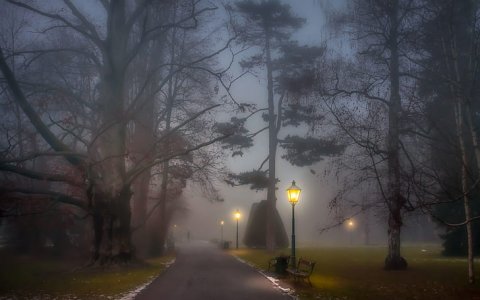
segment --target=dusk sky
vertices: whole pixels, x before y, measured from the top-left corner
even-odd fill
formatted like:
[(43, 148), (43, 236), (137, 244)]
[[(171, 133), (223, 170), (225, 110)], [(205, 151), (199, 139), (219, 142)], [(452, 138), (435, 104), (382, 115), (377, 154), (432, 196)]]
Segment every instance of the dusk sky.
[[(334, 178), (324, 176), (329, 159), (310, 167), (301, 168), (293, 166), (281, 158), (283, 150), (279, 148), (277, 155), (277, 176), (279, 180), (277, 194), (277, 207), (288, 232), (290, 232), (291, 207), (286, 198), (286, 190), (291, 184), (292, 180), (296, 181), (298, 186), (302, 188), (301, 198), (296, 210), (299, 232), (297, 233), (299, 242), (316, 240), (320, 237), (319, 229), (333, 222), (332, 215), (328, 208), (328, 204), (335, 192), (334, 190), (336, 182)], [(218, 232), (218, 224), (223, 218), (226, 222), (225, 230), (233, 237), (234, 229), (233, 211), (238, 208), (243, 214), (240, 230), (244, 230), (252, 203), (266, 199), (266, 191), (251, 191), (248, 186), (238, 187), (232, 187), (220, 183), (219, 188), (225, 203), (211, 203), (201, 197), (194, 188), (189, 190), (186, 194), (191, 212), (185, 221), (184, 226), (203, 238), (212, 238), (212, 232)], [(283, 1), (290, 5), (297, 16), (306, 18), (305, 26), (294, 33), (294, 37), (300, 44), (319, 45), (333, 38), (325, 31), (325, 9), (333, 9), (332, 3), (306, 0), (300, 1)], [(233, 96), (240, 102), (255, 102), (260, 107), (266, 107), (266, 86), (265, 71), (258, 73), (257, 77), (250, 75), (245, 76), (234, 84), (232, 91)], [(228, 158), (227, 165), (233, 172), (249, 171), (258, 167), (268, 154), (268, 141), (266, 132), (255, 137), (255, 146), (245, 152), (243, 157)], [(247, 127), (253, 132), (265, 126), (259, 117), (250, 121)], [(347, 240), (348, 235), (343, 228), (333, 230), (341, 234), (323, 233), (327, 236), (334, 236), (342, 240), (342, 233)], [(241, 73), (238, 61), (232, 68), (235, 73)], [(279, 136), (284, 136), (293, 129), (282, 129)], [(306, 131), (306, 129), (299, 128), (294, 130)], [(340, 5), (342, 1), (336, 1), (336, 5)], [(309, 169), (315, 170), (314, 175)]]

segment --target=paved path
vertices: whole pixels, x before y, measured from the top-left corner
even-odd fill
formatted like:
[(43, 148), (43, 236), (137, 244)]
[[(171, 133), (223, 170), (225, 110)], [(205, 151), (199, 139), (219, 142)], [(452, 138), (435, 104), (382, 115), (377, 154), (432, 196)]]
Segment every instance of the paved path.
[(291, 297), (274, 288), (271, 282), (252, 268), (206, 242), (192, 242), (179, 248), (175, 263), (148, 286), (137, 296), (134, 300), (152, 300), (156, 299), (169, 300), (183, 300), (200, 299), (204, 300), (245, 299), (278, 300), (284, 300), (291, 299)]

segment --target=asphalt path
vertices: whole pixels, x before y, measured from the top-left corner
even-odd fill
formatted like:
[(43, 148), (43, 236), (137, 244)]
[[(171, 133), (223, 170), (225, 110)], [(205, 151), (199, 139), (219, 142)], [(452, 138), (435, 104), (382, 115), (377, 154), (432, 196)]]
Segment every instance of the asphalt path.
[(156, 299), (169, 300), (184, 300), (203, 299), (207, 300), (234, 299), (288, 300), (292, 298), (278, 289), (266, 278), (254, 269), (207, 242), (190, 242), (179, 247), (175, 263), (138, 294), (135, 300), (152, 300)]

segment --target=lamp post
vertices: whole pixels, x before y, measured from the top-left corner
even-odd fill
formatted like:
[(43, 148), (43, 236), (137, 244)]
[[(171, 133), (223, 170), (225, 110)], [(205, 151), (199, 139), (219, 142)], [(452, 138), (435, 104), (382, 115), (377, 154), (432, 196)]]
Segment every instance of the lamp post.
[(238, 209), (237, 209), (234, 215), (234, 217), (236, 221), (236, 249), (240, 248), (239, 247), (239, 238), (238, 240), (239, 233), (238, 228), (239, 220), (241, 217), (241, 215)]
[(223, 231), (224, 221), (222, 221), (224, 220), (220, 221), (221, 229), (221, 247), (223, 247)]
[(296, 248), (295, 241), (295, 214), (294, 216), (295, 209), (294, 211), (295, 206), (299, 200), (299, 196), (301, 192), (301, 189), (295, 185), (295, 181), (292, 181), (292, 184), (287, 190), (288, 201), (291, 203), (292, 207), (292, 227), (291, 248), (291, 259), (290, 259), (292, 267), (295, 267), (296, 263), (296, 257), (295, 252)]
[(173, 233), (173, 238), (175, 242), (176, 238), (177, 232), (176, 234), (177, 230), (177, 226), (178, 225), (174, 224)]
[(353, 219), (349, 219), (347, 225), (350, 232), (350, 245), (353, 245), (353, 232), (355, 225), (355, 224)]

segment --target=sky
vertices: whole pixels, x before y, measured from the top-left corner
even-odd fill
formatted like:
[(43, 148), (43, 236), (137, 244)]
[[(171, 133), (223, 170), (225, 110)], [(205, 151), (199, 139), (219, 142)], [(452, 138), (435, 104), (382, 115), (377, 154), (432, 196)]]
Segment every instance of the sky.
[[(293, 179), (302, 190), (300, 201), (297, 205), (295, 212), (298, 244), (307, 243), (320, 239), (319, 229), (331, 223), (333, 218), (328, 208), (328, 203), (335, 193), (335, 188), (330, 179), (323, 176), (328, 162), (322, 162), (310, 168), (301, 168), (292, 166), (281, 158), (282, 152), (280, 147), (277, 156), (277, 176), (279, 180), (277, 194), (277, 207), (287, 230), (287, 234), (291, 235), (291, 205), (287, 202), (286, 191)], [(231, 187), (220, 183), (219, 190), (226, 202), (220, 203), (211, 203), (204, 199), (193, 187), (186, 192), (186, 197), (191, 213), (184, 219), (176, 221), (187, 231), (198, 238), (208, 239), (217, 238), (220, 233), (220, 221), (225, 219), (225, 233), (226, 239), (234, 240), (235, 230), (235, 223), (233, 219), (233, 213), (237, 208), (241, 211), (243, 216), (240, 225), (240, 236), (243, 236), (251, 205), (255, 202), (266, 199), (266, 190), (257, 192), (250, 190), (248, 186), (240, 187)], [(322, 5), (317, 1), (304, 0), (300, 1), (283, 1), (291, 6), (293, 13), (306, 19), (305, 26), (294, 34), (294, 38), (301, 44), (318, 45), (325, 41), (324, 25), (326, 20)], [(256, 136), (255, 146), (245, 152), (243, 157), (229, 158), (226, 166), (234, 172), (249, 171), (258, 167), (268, 153), (267, 133)], [(261, 73), (259, 77), (248, 76), (244, 77), (233, 86), (232, 93), (237, 100), (251, 103), (253, 99), (258, 99), (258, 103), (266, 104), (266, 82)], [(328, 237), (335, 235), (342, 241), (350, 240), (350, 232), (341, 227)], [(258, 118), (246, 125), (252, 132), (261, 128), (262, 123)], [(314, 169), (316, 174), (311, 174), (310, 169)], [(238, 70), (238, 66), (234, 65), (234, 71)]]
[[(353, 230), (349, 230), (345, 227), (339, 227), (320, 235), (319, 230), (323, 227), (333, 223), (333, 215), (329, 209), (328, 204), (336, 192), (337, 184), (336, 179), (323, 176), (329, 168), (329, 163), (328, 159), (311, 167), (300, 168), (292, 166), (281, 158), (283, 152), (279, 147), (277, 155), (277, 176), (279, 180), (277, 194), (277, 208), (290, 237), (291, 231), (291, 205), (287, 202), (286, 191), (293, 179), (302, 190), (300, 200), (295, 209), (296, 221), (296, 236), (298, 245), (311, 243), (312, 241), (328, 244), (332, 242), (349, 243), (352, 239), (356, 242), (360, 242), (363, 238), (362, 229), (362, 219), (355, 220), (355, 226)], [(177, 226), (177, 233), (185, 236), (188, 231), (193, 238), (208, 239), (220, 238), (220, 221), (225, 220), (224, 237), (228, 240), (234, 240), (235, 226), (233, 214), (236, 209), (240, 210), (243, 216), (239, 223), (240, 239), (242, 239), (251, 205), (256, 202), (266, 199), (266, 191), (251, 191), (248, 186), (240, 187), (231, 187), (220, 182), (218, 186), (221, 196), (226, 201), (213, 203), (200, 194), (197, 187), (189, 186), (184, 194), (190, 213), (177, 218), (175, 222)], [(285, 3), (290, 5), (294, 14), (307, 20), (305, 25), (292, 36), (301, 44), (319, 45), (325, 42), (332, 43), (325, 27), (329, 9), (340, 7), (345, 0), (281, 0)], [(266, 105), (267, 94), (265, 77), (259, 71), (260, 77), (246, 76), (242, 77), (232, 88), (231, 92), (239, 102), (254, 102)], [(242, 157), (228, 158), (225, 166), (233, 172), (249, 171), (259, 166), (266, 156), (268, 151), (266, 132), (255, 137), (255, 146), (245, 152)], [(96, 0), (77, 0), (78, 5), (94, 18), (102, 18), (102, 11)], [(258, 118), (248, 123), (247, 127), (252, 131), (256, 131), (264, 126), (263, 122)], [(386, 237), (386, 233), (374, 224), (377, 242), (383, 242)], [(232, 72), (240, 73), (240, 69), (237, 62), (233, 65)], [(230, 58), (224, 57), (220, 61), (228, 62)], [(316, 173), (312, 174), (311, 169)]]
[[(329, 208), (329, 203), (336, 194), (338, 182), (335, 178), (324, 175), (332, 169), (331, 162), (328, 158), (314, 166), (301, 168), (293, 166), (281, 158), (282, 150), (279, 146), (277, 156), (276, 175), (279, 180), (277, 187), (277, 208), (290, 238), (291, 232), (291, 206), (286, 197), (286, 190), (294, 179), (302, 191), (299, 203), (295, 206), (296, 232), (297, 245), (314, 245), (357, 244), (364, 243), (366, 216), (354, 217), (354, 225), (351, 229), (345, 225), (338, 226), (320, 234), (321, 229), (336, 223), (333, 212)], [(266, 191), (251, 191), (248, 186), (233, 187), (220, 183), (218, 186), (221, 196), (226, 201), (219, 203), (212, 203), (201, 196), (197, 189), (191, 187), (186, 191), (185, 196), (190, 210), (189, 214), (176, 221), (180, 232), (190, 232), (194, 238), (207, 239), (220, 239), (220, 222), (224, 219), (224, 239), (235, 241), (236, 224), (233, 218), (234, 211), (238, 209), (243, 215), (239, 223), (240, 241), (242, 239), (252, 204), (266, 199)], [(292, 36), (301, 44), (318, 45), (325, 43), (334, 51), (350, 51), (343, 41), (334, 38), (329, 34), (325, 24), (328, 18), (328, 14), (344, 5), (344, 0), (281, 0), (290, 5), (294, 14), (307, 20), (305, 25)], [(232, 88), (231, 92), (238, 102), (254, 102), (266, 105), (267, 93), (264, 72), (258, 72), (259, 77), (249, 76), (242, 77)], [(245, 152), (242, 157), (229, 158), (226, 164), (232, 172), (244, 172), (256, 169), (265, 158), (268, 152), (268, 144), (267, 131), (255, 137), (255, 146)], [(377, 244), (385, 244), (387, 236), (385, 219), (369, 213), (370, 243)], [(433, 242), (436, 238), (430, 227), (415, 226), (417, 220), (413, 216), (404, 229), (405, 236), (417, 240), (428, 239)], [(253, 132), (265, 126), (260, 116), (247, 124), (247, 128)], [(241, 73), (238, 64), (234, 64), (232, 72)], [(285, 129), (281, 129), (280, 136), (285, 136)]]

